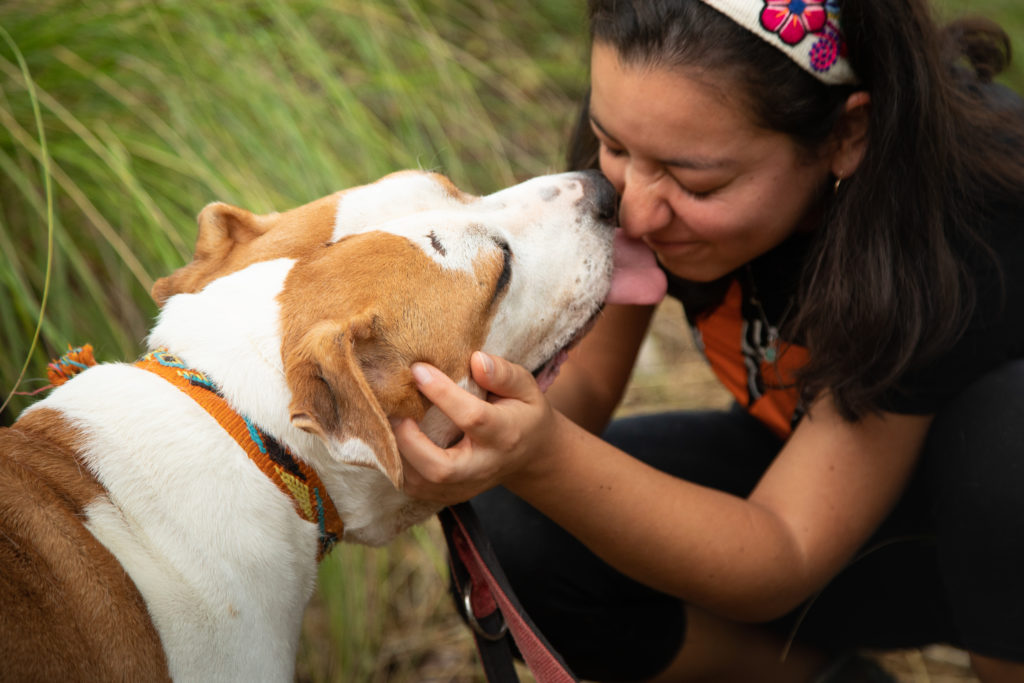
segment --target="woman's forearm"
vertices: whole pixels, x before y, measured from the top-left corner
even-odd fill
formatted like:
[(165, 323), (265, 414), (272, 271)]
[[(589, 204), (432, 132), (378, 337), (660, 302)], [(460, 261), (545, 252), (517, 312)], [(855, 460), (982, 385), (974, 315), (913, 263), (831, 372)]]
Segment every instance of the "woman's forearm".
[(816, 588), (801, 569), (798, 555), (782, 524), (768, 511), (735, 496), (687, 482), (656, 470), (582, 430), (562, 416), (548, 453), (534, 460), (536, 467), (505, 483), (507, 487), (569, 531), (609, 564), (643, 583), (735, 619), (765, 620), (789, 610)]
[(927, 417), (879, 416), (855, 424), (843, 422), (827, 404), (818, 407), (817, 417), (801, 426), (748, 500), (691, 483), (652, 468), (579, 428), (563, 416), (557, 416), (543, 453), (531, 459), (529, 465), (504, 482), (507, 487), (569, 531), (612, 566), (646, 584), (723, 615), (740, 620), (766, 620), (789, 611), (820, 588), (852, 557), (888, 512), (910, 476), (929, 421)]

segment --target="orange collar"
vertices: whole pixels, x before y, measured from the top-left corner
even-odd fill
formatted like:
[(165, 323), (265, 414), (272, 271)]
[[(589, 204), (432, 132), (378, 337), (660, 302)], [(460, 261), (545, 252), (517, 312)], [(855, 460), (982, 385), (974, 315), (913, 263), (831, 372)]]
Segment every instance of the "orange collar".
[(234, 411), (220, 394), (215, 384), (202, 372), (189, 368), (179, 359), (164, 349), (157, 349), (143, 356), (134, 365), (159, 375), (185, 393), (215, 418), (222, 428), (231, 435), (263, 473), (293, 500), (298, 514), (306, 520), (317, 525), (319, 532), (318, 562), (342, 536), (343, 523), (321, 480), (313, 469), (293, 456), (291, 452), (257, 427), (247, 418)]

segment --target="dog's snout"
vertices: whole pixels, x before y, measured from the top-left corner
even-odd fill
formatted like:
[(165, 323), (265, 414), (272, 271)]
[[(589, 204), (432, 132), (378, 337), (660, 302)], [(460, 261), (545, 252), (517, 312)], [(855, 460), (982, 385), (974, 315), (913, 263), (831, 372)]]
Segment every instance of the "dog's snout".
[(612, 184), (600, 171), (594, 170), (584, 171), (584, 176), (582, 180), (584, 195), (593, 208), (594, 214), (598, 219), (605, 221), (611, 221), (615, 219), (617, 214), (617, 194)]

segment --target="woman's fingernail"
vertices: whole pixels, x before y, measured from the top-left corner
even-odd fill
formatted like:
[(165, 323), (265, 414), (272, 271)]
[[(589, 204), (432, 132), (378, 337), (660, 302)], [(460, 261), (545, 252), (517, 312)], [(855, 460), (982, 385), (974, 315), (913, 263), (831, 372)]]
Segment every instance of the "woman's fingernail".
[(430, 383), (433, 379), (432, 373), (424, 364), (414, 363), (411, 367), (411, 371), (417, 383), (423, 385)]
[(487, 375), (492, 375), (494, 370), (494, 362), (492, 358), (487, 354), (483, 352), (477, 352), (477, 353), (483, 366), (484, 370)]

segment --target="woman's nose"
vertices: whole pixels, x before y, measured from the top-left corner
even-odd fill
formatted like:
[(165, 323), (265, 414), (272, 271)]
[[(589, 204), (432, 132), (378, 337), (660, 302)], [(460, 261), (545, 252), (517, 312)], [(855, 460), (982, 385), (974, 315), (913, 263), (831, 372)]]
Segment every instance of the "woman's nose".
[(627, 170), (621, 190), (619, 213), (620, 224), (628, 236), (636, 239), (664, 228), (671, 222), (673, 213), (671, 207), (663, 193), (663, 176), (644, 175)]

